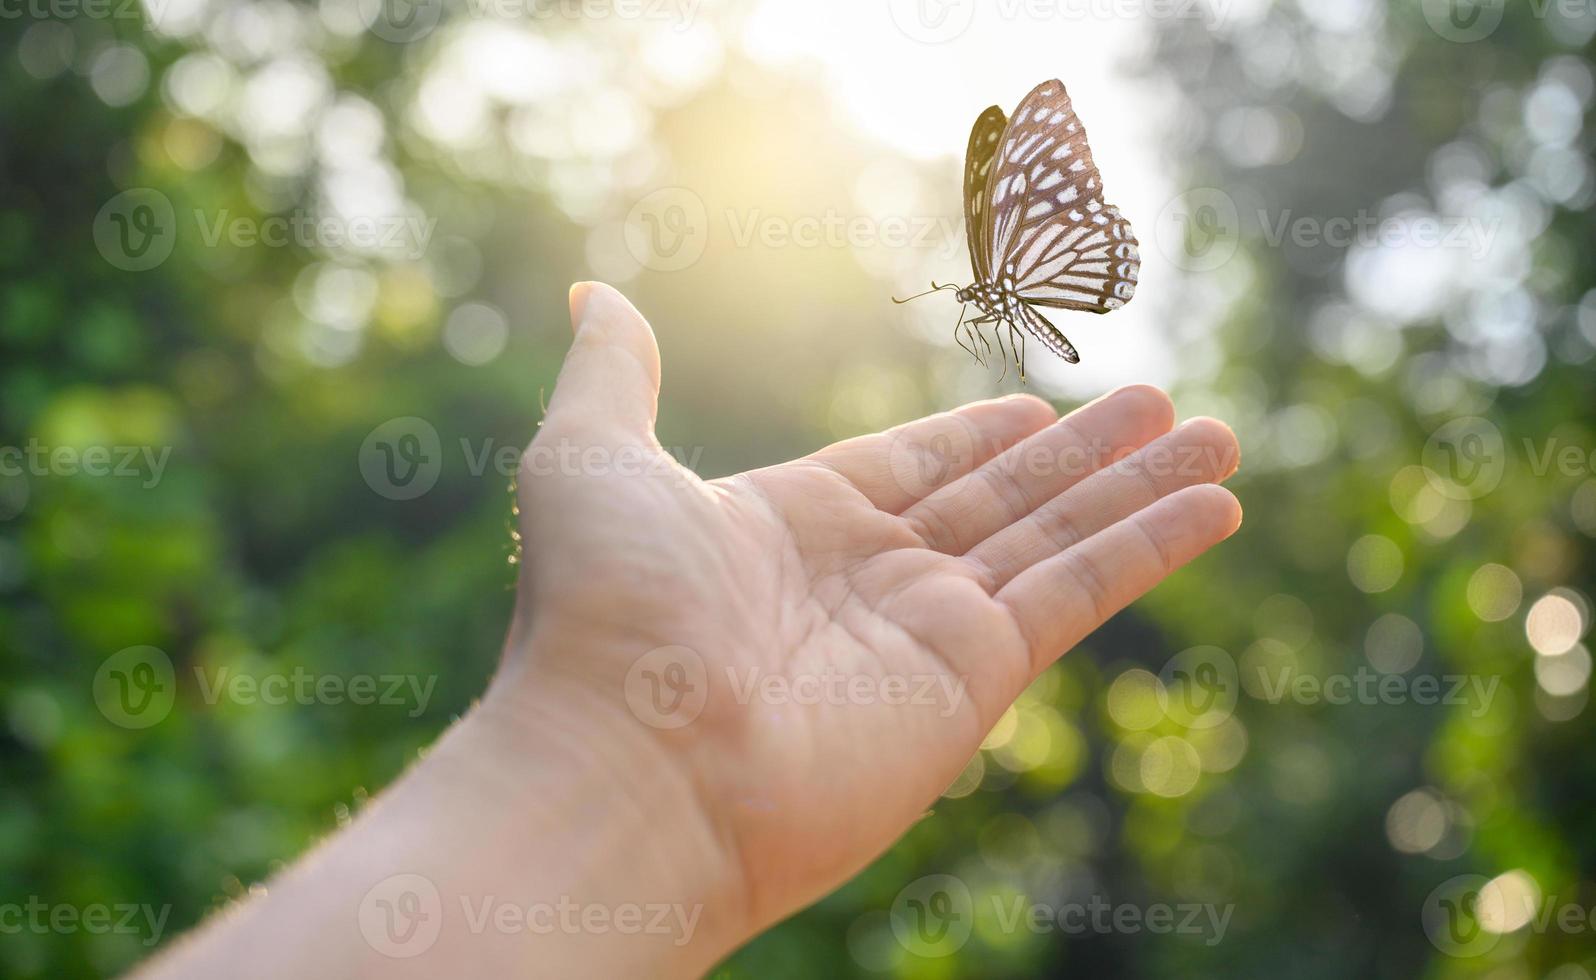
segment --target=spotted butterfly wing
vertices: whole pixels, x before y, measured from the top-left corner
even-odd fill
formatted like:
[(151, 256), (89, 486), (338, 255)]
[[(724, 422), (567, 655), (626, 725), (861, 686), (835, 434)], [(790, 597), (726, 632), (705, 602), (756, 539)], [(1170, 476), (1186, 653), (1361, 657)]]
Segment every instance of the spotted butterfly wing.
[(976, 277), (982, 281), (990, 281), (990, 271), (984, 239), (988, 229), (988, 191), (991, 168), (1007, 124), (1007, 119), (1002, 109), (994, 105), (982, 112), (972, 129), (967, 150), (963, 193), (969, 250)]
[(1139, 255), (1133, 231), (1116, 207), (1104, 204), (1101, 178), (1091, 156), (1087, 138), (1062, 83), (1056, 80), (1035, 87), (1008, 122), (989, 176), (985, 198), (987, 226), (981, 258), (976, 260), (976, 275), (1020, 297), (1021, 324), (1063, 359), (1076, 364), (1080, 357), (1068, 340), (1031, 306), (1051, 307), (1099, 313), (1119, 308), (1133, 297), (1139, 272)]

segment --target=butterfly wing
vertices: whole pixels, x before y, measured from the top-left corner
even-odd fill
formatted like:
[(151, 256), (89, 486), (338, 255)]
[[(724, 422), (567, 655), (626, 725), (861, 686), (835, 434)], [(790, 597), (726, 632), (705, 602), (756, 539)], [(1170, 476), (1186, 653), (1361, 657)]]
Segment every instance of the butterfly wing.
[(987, 259), (996, 281), (1035, 305), (1102, 313), (1122, 306), (1133, 297), (1139, 272), (1139, 251), (1132, 229), (1117, 208), (1104, 204), (1101, 178), (1092, 158), (1085, 131), (1060, 80), (1041, 84), (1024, 99), (1009, 122), (991, 175), (990, 218)]
[(1001, 108), (994, 105), (982, 112), (972, 128), (966, 155), (963, 196), (969, 248), (973, 270), (979, 282), (990, 282), (991, 271), (985, 239), (988, 233), (989, 174), (1008, 121)]

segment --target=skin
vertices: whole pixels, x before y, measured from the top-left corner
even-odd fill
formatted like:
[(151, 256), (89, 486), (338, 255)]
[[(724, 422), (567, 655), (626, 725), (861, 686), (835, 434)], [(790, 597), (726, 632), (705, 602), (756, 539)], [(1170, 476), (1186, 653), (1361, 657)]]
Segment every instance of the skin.
[[(576, 337), (519, 485), (524, 568), (500, 671), (479, 705), (355, 821), (256, 895), (225, 910), (146, 968), (147, 976), (700, 975), (744, 941), (832, 890), (889, 847), (955, 779), (1004, 710), (1043, 669), (1127, 604), (1237, 529), (1242, 511), (1222, 483), (1240, 460), (1231, 430), (1210, 418), (1176, 426), (1169, 397), (1146, 386), (1118, 390), (1059, 421), (1049, 404), (1028, 395), (983, 402), (834, 445), (800, 460), (707, 483), (675, 464), (653, 437), (661, 365), (651, 328), (617, 291), (580, 283), (570, 295)], [(676, 926), (621, 929), (619, 915), (629, 906), (668, 909)], [(537, 909), (536, 930), (517, 916)]]

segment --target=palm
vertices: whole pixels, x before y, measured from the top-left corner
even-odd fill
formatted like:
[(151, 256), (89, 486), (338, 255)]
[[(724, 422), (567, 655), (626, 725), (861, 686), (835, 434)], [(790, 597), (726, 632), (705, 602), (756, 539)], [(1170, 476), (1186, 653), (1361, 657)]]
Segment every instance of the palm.
[[(687, 764), (730, 830), (750, 889), (751, 916), (765, 922), (791, 910), (764, 906), (761, 895), (815, 896), (878, 854), (951, 783), (995, 720), (1037, 673), (1115, 610), (1236, 527), (1235, 501), (1207, 483), (1227, 477), (1236, 459), (1231, 435), (1217, 423), (1190, 424), (1172, 433), (1168, 399), (1151, 389), (1129, 389), (1087, 407), (1061, 425), (1040, 399), (1018, 398), (982, 403), (830, 447), (806, 459), (706, 484), (670, 462), (652, 441), (652, 338), (630, 307), (604, 292), (609, 329), (569, 364), (540, 441), (568, 440), (649, 459), (624, 475), (601, 467), (523, 485), (526, 573), (521, 621), (555, 623), (561, 636), (586, 635), (580, 654), (541, 667), (577, 676), (598, 697), (621, 702)], [(1152, 466), (1157, 449), (1204, 446), (1208, 465)], [(588, 366), (609, 373), (601, 402), (577, 405)], [(634, 404), (615, 388), (641, 364), (645, 391)]]

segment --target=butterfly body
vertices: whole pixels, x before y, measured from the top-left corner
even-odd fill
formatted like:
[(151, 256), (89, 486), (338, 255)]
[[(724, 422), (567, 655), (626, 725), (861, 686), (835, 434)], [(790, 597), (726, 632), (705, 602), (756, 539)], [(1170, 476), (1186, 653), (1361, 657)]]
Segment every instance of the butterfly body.
[(1139, 247), (1128, 222), (1115, 207), (1104, 203), (1102, 185), (1084, 132), (1062, 83), (1056, 80), (1037, 85), (1009, 118), (995, 105), (979, 115), (970, 135), (964, 178), (965, 218), (975, 282), (955, 293), (961, 303), (975, 306), (981, 315), (970, 321), (961, 316), (954, 335), (977, 358), (976, 343), (991, 347), (978, 328), (991, 324), (1002, 348), (1001, 327), (1007, 329), (1022, 379), (1024, 374), (1023, 338), (1029, 334), (1070, 364), (1080, 361), (1074, 345), (1038, 311), (1045, 307), (1105, 314), (1132, 299), (1139, 274)]
[(977, 282), (961, 289), (956, 293), (955, 298), (962, 303), (975, 305), (984, 315), (1004, 320), (1016, 319), (1021, 301), (1017, 293), (1012, 290), (1012, 279), (1007, 287), (994, 284)]

